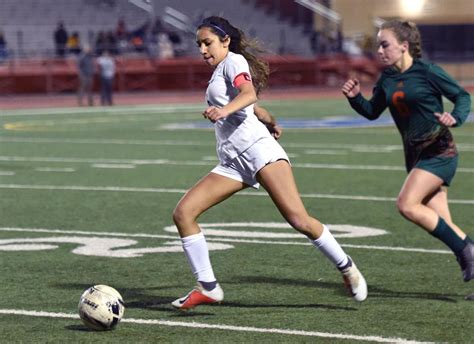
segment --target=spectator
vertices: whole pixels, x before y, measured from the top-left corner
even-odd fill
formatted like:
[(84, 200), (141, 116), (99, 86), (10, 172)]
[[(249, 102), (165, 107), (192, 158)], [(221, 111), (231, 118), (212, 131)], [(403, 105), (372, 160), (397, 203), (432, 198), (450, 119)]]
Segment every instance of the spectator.
[(76, 55), (80, 54), (81, 50), (81, 46), (79, 34), (78, 32), (74, 32), (71, 36), (68, 37), (67, 44), (67, 49), (69, 53), (76, 54)]
[(175, 31), (169, 31), (168, 34), (169, 41), (171, 42), (173, 49), (174, 56), (181, 56), (185, 54), (185, 47), (183, 43), (183, 41), (179, 33)]
[(113, 91), (113, 84), (115, 73), (115, 63), (109, 51), (105, 50), (102, 55), (98, 58), (97, 62), (99, 67), (100, 75), (101, 105), (113, 105), (112, 95)]
[(6, 59), (8, 55), (7, 50), (7, 44), (6, 40), (2, 31), (0, 31), (0, 62), (2, 62)]
[(66, 47), (68, 39), (68, 34), (66, 30), (62, 21), (60, 21), (54, 33), (54, 38), (56, 54), (59, 57), (64, 57), (66, 52)]
[(169, 38), (167, 34), (163, 32), (158, 34), (158, 48), (159, 58), (162, 59), (168, 59), (174, 57), (174, 52), (173, 45)]
[(150, 29), (150, 22), (148, 21), (133, 31), (131, 35), (132, 37), (132, 45), (135, 51), (140, 52), (145, 52), (147, 49), (147, 44), (146, 44), (148, 37)]
[(85, 93), (88, 100), (88, 106), (93, 106), (93, 89), (94, 67), (94, 58), (91, 46), (85, 46), (82, 53), (78, 59), (78, 70), (79, 80), (78, 99), (79, 107), (83, 105), (82, 100)]
[(160, 17), (156, 17), (152, 29), (152, 34), (155, 35), (160, 34), (158, 33), (164, 32), (166, 31), (164, 27), (163, 23)]
[(125, 22), (123, 18), (120, 18), (118, 21), (117, 26), (115, 32), (115, 34), (118, 40), (126, 40), (128, 35), (128, 33)]
[(115, 35), (117, 42), (117, 44), (118, 52), (122, 52), (127, 50), (128, 46), (128, 41), (129, 35), (125, 22), (123, 18), (120, 18), (117, 24), (116, 30), (115, 31)]
[(103, 31), (99, 31), (95, 42), (95, 54), (98, 56), (102, 55), (102, 54), (106, 48), (107, 42), (107, 37), (105, 32)]
[(114, 32), (112, 31), (108, 31), (105, 35), (105, 49), (111, 53), (109, 54), (115, 55), (119, 54), (118, 53), (117, 39)]

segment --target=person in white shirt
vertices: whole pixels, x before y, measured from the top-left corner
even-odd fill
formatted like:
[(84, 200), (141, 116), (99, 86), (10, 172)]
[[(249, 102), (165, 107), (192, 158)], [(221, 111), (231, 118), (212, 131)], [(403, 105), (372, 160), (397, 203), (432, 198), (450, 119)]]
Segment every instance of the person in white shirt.
[(113, 85), (115, 73), (115, 64), (114, 60), (109, 52), (106, 49), (101, 56), (97, 60), (100, 72), (100, 78), (101, 100), (101, 105), (113, 105)]
[(264, 108), (255, 105), (258, 94), (265, 85), (268, 77), (268, 66), (255, 55), (252, 51), (261, 51), (255, 41), (248, 40), (241, 30), (231, 25), (226, 19), (219, 17), (208, 17), (198, 26), (196, 39), (202, 58), (214, 71), (207, 87), (206, 98), (208, 106), (203, 113), (203, 117), (214, 123), (219, 163), (213, 170), (194, 185), (180, 200), (173, 213), (173, 220), (179, 231), (184, 251), (192, 271), (197, 280), (197, 287), (183, 297), (172, 302), (173, 307), (184, 310), (191, 309), (199, 305), (220, 302), (224, 299), (224, 294), (214, 275), (205, 238), (197, 222), (197, 218), (208, 209), (249, 186), (256, 188), (261, 184), (269, 194), (278, 209), (291, 226), (304, 235), (341, 271), (346, 286), (349, 292), (356, 301), (364, 301), (367, 296), (367, 286), (364, 278), (350, 257), (344, 252), (327, 227), (307, 213), (296, 186), (288, 156), (275, 138), (279, 137), (281, 131), (272, 117)]

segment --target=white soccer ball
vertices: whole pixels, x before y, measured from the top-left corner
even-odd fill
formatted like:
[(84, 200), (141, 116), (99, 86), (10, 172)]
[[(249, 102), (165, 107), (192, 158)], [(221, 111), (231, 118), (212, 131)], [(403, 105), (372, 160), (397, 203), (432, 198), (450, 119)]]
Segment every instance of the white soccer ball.
[(91, 329), (103, 331), (114, 329), (118, 324), (122, 318), (125, 310), (123, 299), (119, 292), (110, 286), (104, 285), (95, 285), (84, 291), (80, 298), (78, 307), (79, 309), (79, 315), (85, 325)]

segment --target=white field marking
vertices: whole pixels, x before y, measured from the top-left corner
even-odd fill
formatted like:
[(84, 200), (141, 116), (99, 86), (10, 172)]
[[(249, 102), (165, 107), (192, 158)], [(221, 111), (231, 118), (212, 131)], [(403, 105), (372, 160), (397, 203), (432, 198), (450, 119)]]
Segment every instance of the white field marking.
[[(114, 139), (74, 139), (62, 138), (58, 139), (46, 138), (26, 138), (2, 137), (0, 142), (42, 143), (60, 143), (83, 144), (99, 144), (122, 145), (155, 145), (159, 146), (163, 145), (184, 146), (215, 146), (215, 142), (190, 141), (174, 140), (136, 140)], [(403, 151), (402, 145), (378, 145), (356, 144), (300, 143), (286, 143), (282, 145), (286, 148), (321, 149), (342, 149), (362, 153)], [(458, 143), (456, 144), (458, 151), (466, 151), (470, 152), (474, 151), (474, 144)]]
[[(0, 184), (0, 189), (18, 189), (41, 190), (84, 191), (95, 191), (118, 192), (136, 192), (159, 193), (179, 193), (184, 194), (188, 189), (149, 188), (124, 187), (108, 186), (65, 186), (43, 185), (13, 184)], [(365, 201), (394, 202), (397, 199), (393, 197), (361, 196), (325, 194), (301, 194), (301, 198), (311, 198), (334, 199)], [(267, 192), (247, 191), (242, 191), (235, 194), (242, 196), (263, 196), (268, 197)], [(450, 199), (449, 204), (474, 204), (474, 200), (462, 200)]]
[[(175, 240), (177, 236), (165, 235), (160, 235), (141, 233), (133, 233), (103, 232), (79, 231), (54, 229), (20, 228), (0, 227), (0, 231), (13, 232), (24, 232), (41, 233), (87, 235), (97, 236), (118, 237), (123, 237), (127, 238), (134, 237), (154, 239), (170, 239)], [(302, 246), (312, 246), (310, 242), (300, 235), (301, 241), (286, 241), (264, 240), (237, 239), (233, 238), (214, 238), (209, 236), (205, 239), (210, 242), (225, 242), (234, 243), (257, 244), (264, 244)], [(400, 247), (380, 246), (341, 244), (342, 247), (376, 250), (383, 250), (407, 252), (427, 253), (438, 254), (451, 254), (451, 251), (445, 250)]]
[(0, 176), (10, 176), (15, 175), (15, 172), (13, 171), (0, 171)]
[[(0, 239), (0, 251), (27, 251), (50, 250), (58, 248), (55, 244), (62, 243), (75, 244), (80, 245), (71, 251), (73, 254), (98, 257), (121, 258), (130, 258), (141, 257), (145, 254), (154, 253), (170, 253), (183, 252), (181, 240), (177, 240), (165, 242), (160, 246), (156, 247), (134, 248), (126, 248), (137, 244), (137, 241), (129, 239), (105, 238), (94, 236), (85, 237), (83, 236), (64, 236), (60, 237), (26, 238)], [(209, 242), (208, 247), (209, 251), (233, 249), (234, 246), (217, 242)], [(46, 245), (43, 243), (49, 243), (52, 245)]]
[(34, 171), (45, 172), (74, 172), (77, 170), (73, 168), (61, 168), (43, 167), (39, 167), (34, 169), (36, 170)]
[(5, 110), (5, 113), (1, 113), (0, 117), (14, 116), (45, 115), (62, 115), (66, 116), (77, 115), (103, 114), (106, 113), (116, 115), (122, 114), (123, 115), (130, 115), (131, 112), (147, 113), (154, 114), (166, 114), (178, 112), (197, 111), (202, 111), (204, 106), (202, 105), (191, 104), (187, 105), (170, 104), (168, 105), (148, 105), (126, 106), (116, 106), (112, 108), (100, 108), (88, 107), (80, 108), (76, 107), (72, 108), (58, 108), (36, 109), (9, 110)]
[[(275, 239), (301, 239), (302, 235), (295, 232), (291, 226), (287, 223), (273, 222), (230, 222), (226, 223), (200, 223), (199, 225), (206, 236), (213, 236), (237, 238), (252, 238)], [(352, 238), (376, 236), (388, 234), (388, 232), (382, 229), (363, 226), (359, 226), (340, 224), (328, 224), (335, 237), (340, 238)], [(262, 228), (267, 229), (264, 231), (246, 231), (222, 229), (223, 228)], [(164, 232), (178, 233), (178, 228), (174, 225), (164, 227)], [(278, 230), (278, 232), (272, 232), (267, 230), (269, 229)]]
[[(94, 159), (84, 158), (64, 158), (42, 157), (1, 156), (0, 157), (0, 161), (29, 162), (50, 162), (73, 163), (109, 164), (122, 164), (145, 165), (169, 165), (192, 166), (207, 166), (214, 165), (214, 163), (203, 161), (176, 161), (164, 159), (112, 159), (98, 158)], [(293, 163), (292, 167), (315, 169), (326, 169), (349, 170), (363, 170), (386, 171), (405, 171), (405, 168), (400, 166), (380, 165), (358, 165), (336, 164), (299, 163)], [(474, 168), (458, 168), (456, 172), (470, 173), (474, 173)]]
[(347, 155), (348, 153), (347, 151), (341, 150), (324, 150), (321, 149), (317, 150), (308, 150), (304, 151), (305, 154), (312, 155)]
[(3, 137), (5, 138), (0, 138), (0, 142), (11, 142), (32, 143), (36, 144), (41, 143), (48, 143), (57, 144), (61, 143), (82, 144), (97, 144), (120, 145), (144, 145), (161, 146), (165, 145), (180, 146), (215, 146), (215, 142), (207, 142), (189, 141), (167, 140), (132, 140), (110, 139), (70, 139), (64, 138), (64, 139), (20, 138), (7, 138)]
[[(126, 323), (146, 325), (154, 325), (174, 327), (179, 327), (199, 329), (223, 330), (240, 332), (263, 333), (296, 336), (314, 337), (363, 341), (382, 343), (422, 344), (427, 342), (421, 342), (399, 338), (375, 336), (364, 336), (347, 334), (331, 333), (312, 331), (284, 329), (272, 328), (264, 328), (241, 326), (218, 324), (211, 324), (194, 322), (175, 321), (152, 319), (123, 318), (120, 323)], [(11, 315), (17, 315), (33, 317), (59, 318), (76, 320), (80, 319), (78, 314), (53, 312), (10, 309), (0, 309), (0, 314)]]
[(154, 120), (150, 117), (144, 118), (137, 116), (133, 117), (128, 117), (124, 118), (114, 117), (102, 117), (86, 118), (74, 119), (52, 120), (35, 120), (19, 122), (15, 122), (5, 123), (3, 126), (4, 129), (9, 130), (16, 131), (36, 129), (43, 129), (47, 127), (61, 126), (68, 125), (83, 125), (105, 123), (113, 123), (118, 122), (131, 121), (135, 122), (139, 120)]
[(136, 165), (132, 164), (92, 164), (92, 167), (95, 168), (114, 169), (132, 169), (136, 168)]
[[(320, 169), (326, 169), (357, 170), (367, 170), (390, 171), (405, 171), (405, 168), (400, 166), (375, 165), (357, 165), (335, 164), (329, 164), (307, 163), (292, 163), (293, 167), (305, 168)], [(473, 170), (474, 173), (474, 169)]]

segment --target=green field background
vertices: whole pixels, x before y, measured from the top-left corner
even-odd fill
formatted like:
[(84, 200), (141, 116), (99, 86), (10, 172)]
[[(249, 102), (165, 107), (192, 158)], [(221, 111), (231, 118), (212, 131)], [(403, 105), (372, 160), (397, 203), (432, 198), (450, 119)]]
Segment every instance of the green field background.
[[(0, 342), (134, 342), (289, 342), (348, 343), (356, 340), (322, 335), (313, 337), (302, 335), (187, 327), (171, 323), (223, 325), (254, 328), (296, 330), (327, 334), (360, 336), (371, 342), (370, 336), (430, 342), (471, 342), (474, 304), (463, 298), (474, 291), (474, 283), (464, 283), (456, 259), (452, 254), (373, 249), (379, 247), (448, 250), (442, 244), (399, 216), (394, 201), (406, 175), (399, 135), (394, 126), (381, 127), (302, 129), (285, 128), (280, 142), (290, 156), (299, 190), (310, 213), (327, 224), (346, 224), (384, 229), (389, 233), (381, 236), (339, 239), (365, 275), (369, 286), (369, 297), (364, 303), (355, 303), (345, 293), (340, 275), (303, 237), (290, 240), (295, 244), (228, 242), (234, 249), (210, 252), (214, 269), (226, 295), (223, 305), (203, 306), (184, 314), (173, 310), (169, 303), (188, 292), (195, 282), (183, 253), (155, 253), (133, 258), (96, 257), (73, 254), (76, 244), (58, 244), (56, 249), (32, 251), (0, 250), (0, 310), (21, 310), (76, 314), (79, 297), (84, 289), (95, 284), (109, 284), (121, 292), (126, 304), (125, 319), (162, 320), (162, 324), (150, 325), (124, 322), (114, 331), (102, 333), (87, 330), (78, 319), (70, 319), (0, 314)], [(155, 235), (179, 236), (162, 230), (172, 224), (171, 213), (182, 194), (216, 164), (214, 132), (210, 129), (166, 129), (173, 125), (202, 124), (202, 104), (81, 109), (3, 111), (0, 117), (0, 172), (0, 202), (0, 228), (19, 228), (26, 231), (0, 230), (0, 240), (70, 236), (114, 237), (103, 233), (118, 233), (137, 242), (134, 248), (158, 247), (173, 239), (145, 237)], [(456, 223), (474, 238), (474, 123), (452, 130), (460, 151), (459, 170), (449, 192), (450, 200), (462, 201), (450, 205)], [(264, 190), (248, 190), (207, 211), (199, 220), (203, 223), (254, 222), (284, 222)], [(338, 116), (356, 117), (344, 100), (269, 101), (262, 103), (280, 119), (321, 119)], [(98, 168), (98, 164), (116, 164), (122, 168)], [(61, 230), (65, 232), (33, 232), (26, 229)], [(362, 200), (357, 196), (378, 197), (384, 200)]]

